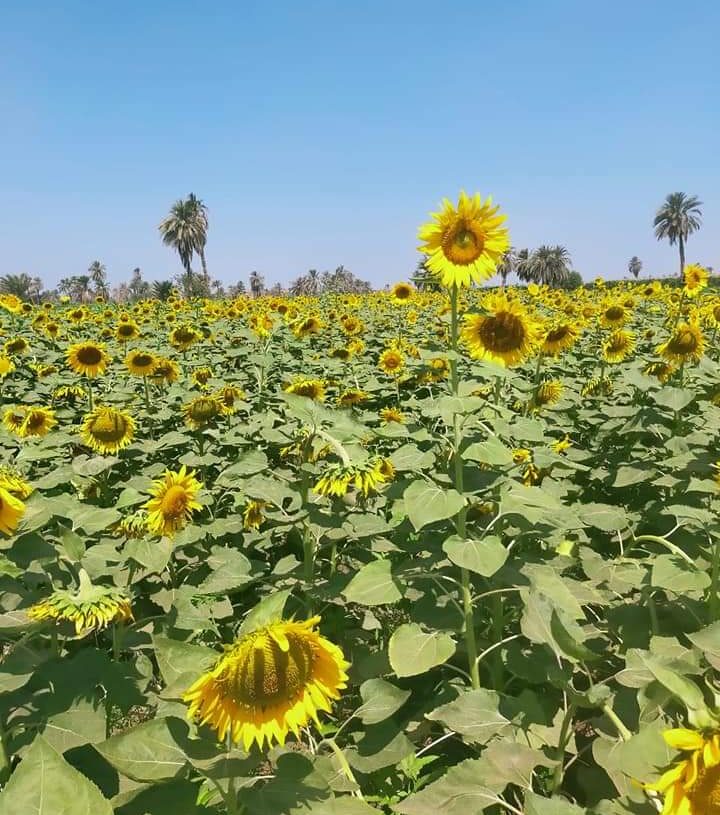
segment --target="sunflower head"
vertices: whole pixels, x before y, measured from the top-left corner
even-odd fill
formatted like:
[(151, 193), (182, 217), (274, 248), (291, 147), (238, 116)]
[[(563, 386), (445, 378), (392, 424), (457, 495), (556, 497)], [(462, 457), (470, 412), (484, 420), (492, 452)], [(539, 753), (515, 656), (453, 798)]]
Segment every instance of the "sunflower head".
[(659, 382), (663, 384), (667, 382), (675, 371), (675, 366), (672, 364), (665, 361), (651, 361), (644, 366), (643, 371), (645, 375), (655, 377)]
[(258, 530), (264, 519), (263, 509), (268, 505), (265, 502), (257, 500), (249, 500), (246, 504), (243, 513), (243, 528), (246, 530)]
[(404, 282), (399, 282), (394, 285), (391, 290), (391, 297), (393, 302), (398, 305), (407, 305), (412, 300), (415, 290), (411, 284)]
[(202, 485), (194, 476), (193, 471), (187, 471), (184, 465), (176, 472), (167, 470), (161, 478), (154, 481), (150, 493), (152, 497), (143, 507), (148, 513), (148, 529), (153, 533), (171, 537), (191, 520), (193, 512), (203, 507), (196, 499)]
[(337, 402), (339, 407), (350, 407), (362, 404), (364, 402), (368, 400), (368, 394), (364, 391), (357, 389), (350, 388), (343, 392), (338, 398)]
[(189, 716), (215, 729), (219, 741), (224, 741), (227, 734), (248, 751), (254, 742), (261, 748), (274, 742), (282, 745), (291, 731), (296, 735), (312, 720), (318, 723), (318, 712), (330, 712), (332, 701), (338, 699), (347, 682), (347, 663), (340, 649), (314, 630), (321, 618), (315, 617), (305, 621), (278, 621), (242, 636), (226, 649), (215, 665), (195, 682), (184, 695), (184, 700), (189, 703)]
[(10, 489), (8, 484), (4, 480), (0, 480), (0, 532), (9, 536), (14, 533), (25, 512), (25, 505), (21, 499)]
[(17, 369), (12, 359), (5, 355), (0, 355), (0, 379), (3, 379)]
[(486, 360), (507, 367), (519, 364), (536, 353), (539, 345), (541, 329), (539, 324), (518, 301), (510, 299), (505, 292), (486, 298), (485, 305), (486, 313), (466, 315), (462, 332), (462, 338), (473, 358)]
[(220, 407), (221, 411), (224, 415), (234, 415), (238, 407), (236, 403), (245, 398), (245, 392), (239, 388), (227, 385), (216, 391), (213, 395)]
[(373, 457), (360, 464), (339, 464), (329, 467), (316, 483), (313, 489), (317, 494), (329, 497), (343, 497), (352, 486), (362, 497), (368, 497), (371, 493), (376, 492), (385, 484), (394, 478), (395, 471), (390, 462), (379, 457)]
[(419, 228), (419, 238), (423, 242), (419, 249), (427, 256), (426, 265), (440, 280), (444, 287), (462, 287), (488, 279), (494, 274), (497, 264), (510, 245), (508, 231), (504, 226), (505, 216), (499, 214), (499, 208), (494, 206), (490, 197), (483, 201), (478, 193), (470, 197), (462, 191), (457, 206), (444, 198), (441, 210), (431, 215), (433, 220)]
[(285, 392), (306, 397), (319, 402), (323, 401), (325, 396), (325, 385), (322, 381), (313, 379), (305, 379), (294, 382), (285, 388)]
[(601, 325), (606, 328), (621, 328), (628, 320), (630, 316), (628, 309), (624, 305), (619, 302), (609, 302), (603, 307), (599, 314), (599, 320)]
[(710, 275), (709, 270), (698, 264), (690, 264), (685, 266), (683, 271), (684, 285), (684, 291), (687, 297), (694, 297), (707, 287)]
[(136, 338), (140, 335), (140, 331), (136, 322), (131, 320), (122, 321), (117, 324), (115, 334), (118, 341), (123, 342), (128, 342)]
[(85, 416), (82, 427), (82, 436), (84, 443), (100, 454), (113, 454), (129, 445), (133, 438), (135, 429), (135, 422), (129, 414), (109, 406), (98, 406)]
[(389, 376), (398, 376), (402, 371), (405, 365), (405, 357), (402, 352), (395, 348), (388, 348), (380, 356), (378, 364), (382, 371)]
[(129, 372), (134, 376), (142, 377), (151, 376), (157, 363), (157, 357), (153, 354), (147, 351), (141, 350), (133, 350), (126, 355), (125, 364)]
[(207, 426), (220, 416), (222, 412), (221, 407), (217, 400), (213, 397), (207, 396), (199, 396), (183, 406), (183, 413), (187, 424), (194, 429), (200, 429)]
[(5, 353), (9, 355), (18, 355), (26, 353), (30, 348), (28, 341), (22, 337), (16, 337), (5, 342), (4, 347)]
[(579, 335), (579, 328), (571, 322), (561, 321), (553, 324), (545, 330), (541, 348), (542, 353), (549, 356), (558, 356), (564, 351), (572, 347), (576, 341)]
[(617, 329), (608, 336), (603, 345), (603, 358), (610, 363), (620, 363), (634, 350), (636, 342), (635, 335), (631, 332), (621, 329)]
[(668, 362), (680, 364), (688, 362), (698, 362), (705, 352), (705, 338), (700, 327), (696, 321), (678, 323), (667, 341), (658, 346), (656, 352)]
[(213, 372), (211, 368), (204, 366), (193, 371), (191, 378), (193, 383), (201, 389), (205, 387), (210, 379), (213, 378)]
[(73, 623), (77, 635), (83, 636), (102, 629), (112, 622), (124, 622), (133, 619), (130, 601), (123, 591), (116, 588), (92, 584), (85, 570), (80, 569), (79, 589), (75, 590), (55, 590), (51, 596), (29, 608), (27, 616), (37, 621), (49, 620), (58, 623), (65, 621)]
[(49, 408), (39, 407), (28, 407), (23, 409), (23, 418), (21, 423), (15, 432), (22, 438), (35, 437), (44, 437), (57, 423), (53, 410)]
[(405, 424), (405, 416), (398, 408), (386, 407), (381, 410), (379, 414), (383, 424), (390, 424), (392, 423)]
[(312, 335), (317, 334), (321, 331), (323, 326), (321, 320), (316, 316), (312, 315), (298, 321), (293, 327), (293, 332), (295, 336), (300, 338)]
[(203, 338), (202, 333), (191, 326), (183, 325), (172, 330), (169, 335), (169, 341), (172, 346), (178, 350), (185, 351)]
[(179, 377), (180, 371), (178, 365), (174, 360), (164, 357), (157, 357), (156, 364), (151, 376), (152, 382), (159, 385), (165, 383), (169, 384), (176, 381)]
[(558, 380), (545, 380), (539, 384), (534, 399), (534, 406), (539, 407), (553, 405), (561, 399), (564, 388), (562, 383)]
[(77, 374), (92, 377), (104, 374), (110, 362), (110, 358), (102, 345), (92, 342), (75, 343), (67, 349), (66, 354), (67, 363), (72, 370)]

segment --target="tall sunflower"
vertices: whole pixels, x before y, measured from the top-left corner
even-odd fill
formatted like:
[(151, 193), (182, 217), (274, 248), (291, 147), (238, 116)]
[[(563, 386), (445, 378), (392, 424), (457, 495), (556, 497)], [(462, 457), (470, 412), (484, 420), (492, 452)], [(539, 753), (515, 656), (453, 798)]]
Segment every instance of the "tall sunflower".
[(221, 415), (222, 411), (221, 406), (216, 398), (209, 396), (198, 396), (190, 402), (186, 404), (182, 408), (186, 423), (191, 427), (195, 429), (202, 429), (208, 425)]
[(394, 285), (390, 292), (392, 301), (398, 305), (408, 305), (412, 299), (415, 292), (415, 289), (409, 284), (405, 282), (399, 282)]
[(37, 407), (30, 407), (25, 410), (25, 414), (22, 423), (16, 432), (21, 438), (36, 437), (44, 437), (57, 423), (54, 412), (51, 408)]
[(315, 401), (322, 402), (325, 397), (325, 386), (322, 381), (314, 379), (305, 379), (294, 382), (285, 388), (285, 392), (309, 398)]
[(420, 228), (418, 235), (423, 244), (418, 249), (427, 256), (426, 264), (430, 271), (439, 277), (442, 285), (449, 288), (453, 286), (462, 287), (488, 279), (494, 274), (498, 263), (510, 245), (508, 230), (503, 225), (507, 217), (499, 214), (499, 207), (494, 206), (490, 197), (483, 201), (478, 193), (470, 197), (462, 190), (457, 206), (447, 199), (443, 199), (441, 211), (431, 214), (433, 220)]
[(110, 362), (110, 358), (103, 345), (88, 341), (74, 344), (67, 349), (66, 354), (67, 363), (76, 374), (94, 377), (104, 374)]
[(603, 358), (610, 363), (620, 363), (630, 354), (634, 351), (636, 343), (635, 333), (621, 329), (617, 329), (610, 334), (603, 344)]
[(381, 370), (386, 374), (390, 376), (399, 376), (405, 365), (405, 358), (403, 353), (395, 348), (387, 348), (380, 356), (378, 363)]
[(171, 537), (191, 520), (193, 511), (202, 509), (202, 505), (195, 500), (202, 485), (195, 479), (192, 471), (187, 471), (184, 464), (178, 472), (167, 470), (161, 478), (154, 481), (150, 493), (153, 497), (142, 507), (148, 511), (148, 529), (153, 533)]
[(103, 454), (113, 454), (129, 445), (134, 436), (135, 422), (129, 414), (109, 406), (98, 406), (84, 417), (82, 428), (82, 436), (84, 443), (97, 452)]
[(126, 355), (125, 364), (128, 370), (133, 376), (144, 377), (152, 375), (157, 364), (157, 357), (150, 352), (142, 350), (133, 350)]
[(710, 275), (709, 270), (698, 264), (690, 264), (685, 266), (683, 273), (684, 281), (684, 291), (687, 297), (694, 297), (707, 287)]
[(682, 364), (690, 361), (698, 362), (705, 352), (705, 340), (702, 330), (696, 321), (692, 321), (680, 323), (674, 328), (673, 332), (666, 342), (661, 344), (657, 347), (656, 352), (670, 363)]
[(462, 332), (462, 338), (473, 358), (486, 360), (507, 367), (519, 364), (537, 352), (540, 338), (540, 326), (519, 301), (511, 300), (505, 293), (489, 296), (484, 303), (487, 314), (470, 314), (465, 316)]
[(579, 327), (570, 322), (555, 322), (550, 327), (545, 330), (541, 348), (542, 353), (549, 356), (557, 356), (574, 345), (578, 338), (579, 334)]
[(227, 734), (236, 742), (242, 742), (246, 752), (255, 742), (261, 749), (265, 742), (283, 744), (291, 730), (298, 738), (301, 729), (311, 720), (317, 723), (319, 711), (330, 712), (332, 701), (338, 699), (348, 680), (346, 671), (349, 666), (339, 648), (315, 630), (320, 618), (314, 617), (304, 621), (278, 621), (242, 636), (229, 646), (211, 669), (205, 673), (188, 689), (183, 698), (190, 705), (188, 715), (213, 728), (219, 741), (224, 741)]

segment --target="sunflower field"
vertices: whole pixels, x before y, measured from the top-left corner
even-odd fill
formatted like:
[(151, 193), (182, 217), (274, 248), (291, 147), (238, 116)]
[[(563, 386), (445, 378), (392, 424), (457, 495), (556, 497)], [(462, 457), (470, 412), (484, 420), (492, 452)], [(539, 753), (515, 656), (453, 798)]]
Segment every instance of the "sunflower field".
[(720, 430), (720, 300), (702, 266), (686, 266), (684, 281), (596, 284), (570, 292), (540, 287), (480, 288), (509, 244), (503, 217), (491, 201), (463, 195), (455, 206), (448, 201), (419, 234), (437, 290), (421, 292), (405, 282), (369, 295), (186, 301), (35, 305), (0, 296), (2, 428), (0, 432), (0, 812), (4, 815), (477, 815), (650, 815), (719, 815), (720, 805), (720, 538), (717, 447)]

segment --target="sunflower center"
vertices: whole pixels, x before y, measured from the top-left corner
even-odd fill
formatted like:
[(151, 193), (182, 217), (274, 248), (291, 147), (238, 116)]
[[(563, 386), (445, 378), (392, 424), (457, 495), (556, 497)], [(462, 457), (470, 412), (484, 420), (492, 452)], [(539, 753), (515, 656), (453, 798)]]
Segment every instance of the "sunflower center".
[(616, 321), (623, 318), (624, 314), (624, 310), (622, 306), (612, 306), (606, 310), (605, 315), (608, 320), (612, 321)]
[(39, 429), (43, 427), (45, 423), (45, 416), (41, 413), (32, 413), (28, 415), (26, 420), (26, 424), (29, 429), (35, 430)]
[(301, 695), (312, 676), (316, 653), (312, 644), (304, 638), (294, 633), (286, 633), (289, 648), (284, 652), (277, 642), (267, 633), (261, 633), (243, 651), (226, 676), (226, 680), (231, 686), (237, 701), (244, 705), (266, 707), (276, 704), (291, 701)]
[(672, 344), (678, 353), (690, 353), (696, 350), (697, 344), (696, 338), (693, 332), (687, 329), (679, 331), (672, 340)]
[(77, 356), (78, 361), (84, 365), (97, 365), (102, 359), (102, 354), (100, 349), (94, 346), (86, 346), (78, 349)]
[(490, 351), (501, 352), (515, 351), (521, 349), (526, 338), (525, 326), (519, 317), (507, 311), (501, 311), (496, 314), (484, 320), (479, 329), (480, 338), (484, 346)]
[(141, 368), (151, 367), (154, 361), (154, 358), (148, 354), (138, 354), (133, 357), (132, 361), (135, 366)]
[(689, 792), (688, 797), (690, 801), (692, 815), (720, 815), (720, 765), (711, 768), (703, 767), (699, 771), (697, 780)]
[(556, 342), (561, 341), (567, 337), (569, 330), (567, 326), (564, 325), (559, 327), (552, 329), (547, 333), (546, 337), (546, 341), (551, 342)]
[(218, 413), (218, 407), (216, 402), (210, 399), (201, 399), (194, 402), (190, 410), (190, 415), (193, 420), (200, 421), (206, 421), (213, 418)]
[(127, 423), (121, 414), (117, 413), (107, 413), (97, 417), (91, 425), (90, 430), (92, 436), (101, 441), (110, 443), (119, 441), (124, 438), (127, 431)]
[(467, 265), (472, 263), (480, 257), (484, 249), (484, 238), (473, 227), (473, 225), (462, 218), (446, 235), (443, 241), (443, 250), (448, 259), (459, 265)]
[(162, 498), (161, 503), (161, 512), (165, 518), (173, 520), (183, 518), (186, 511), (188, 500), (188, 495), (186, 489), (181, 485), (176, 484), (168, 488)]
[(123, 337), (132, 337), (134, 334), (134, 326), (128, 324), (124, 324), (119, 326), (118, 330), (118, 334)]

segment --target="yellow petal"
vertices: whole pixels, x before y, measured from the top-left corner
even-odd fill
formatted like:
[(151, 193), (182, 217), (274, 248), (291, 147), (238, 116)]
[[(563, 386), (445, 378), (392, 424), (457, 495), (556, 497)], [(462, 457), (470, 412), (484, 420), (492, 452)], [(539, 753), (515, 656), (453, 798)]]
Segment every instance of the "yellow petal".
[(693, 730), (682, 728), (666, 730), (663, 735), (667, 744), (675, 749), (688, 751), (693, 750), (698, 750), (704, 747), (705, 741), (701, 734)]

